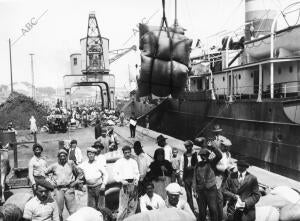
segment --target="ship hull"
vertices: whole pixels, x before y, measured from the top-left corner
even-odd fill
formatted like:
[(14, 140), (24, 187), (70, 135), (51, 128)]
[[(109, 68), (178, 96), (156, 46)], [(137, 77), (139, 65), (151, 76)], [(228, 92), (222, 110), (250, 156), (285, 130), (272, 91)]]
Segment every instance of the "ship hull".
[(245, 156), (255, 165), (286, 176), (295, 179), (300, 180), (300, 125), (293, 122), (287, 117), (284, 111), (284, 102), (271, 100), (262, 102), (240, 100), (230, 103), (223, 101), (217, 101), (190, 99), (194, 97), (187, 94), (179, 99), (167, 99), (160, 107), (149, 112), (150, 118), (150, 128), (154, 130), (183, 140), (188, 139), (193, 139), (200, 136), (211, 137), (211, 129), (214, 124), (220, 124), (223, 129), (222, 134), (230, 139), (233, 143), (231, 150), (235, 157)]

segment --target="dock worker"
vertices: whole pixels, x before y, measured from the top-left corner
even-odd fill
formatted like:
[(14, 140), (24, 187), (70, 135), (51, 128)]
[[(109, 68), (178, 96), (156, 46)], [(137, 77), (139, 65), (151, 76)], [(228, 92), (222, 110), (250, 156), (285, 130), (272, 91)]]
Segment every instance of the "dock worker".
[(193, 142), (190, 140), (184, 141), (184, 145), (186, 150), (182, 156), (181, 155), (180, 166), (180, 176), (182, 181), (183, 179), (185, 189), (186, 191), (187, 198), (187, 202), (188, 202), (193, 212), (194, 210), (193, 197), (192, 188), (194, 172), (194, 169), (197, 163), (197, 153), (193, 151)]
[(103, 154), (104, 146), (101, 142), (102, 141), (95, 141), (93, 145), (91, 146), (97, 150), (96, 154), (95, 159), (99, 164), (105, 167), (107, 166), (106, 159), (105, 155)]
[(129, 123), (130, 125), (129, 124), (130, 130), (130, 136), (131, 138), (135, 138), (136, 127), (137, 123), (137, 119), (134, 112), (131, 113), (133, 114), (131, 114)]
[(146, 175), (150, 165), (153, 160), (151, 158), (148, 154), (144, 153), (144, 151), (142, 145), (140, 141), (136, 141), (133, 146), (134, 151), (136, 155), (136, 159), (138, 166), (140, 176), (139, 180), (138, 189), (139, 194), (141, 195), (145, 193), (145, 188), (144, 183), (145, 185), (144, 179)]
[(95, 159), (96, 154), (97, 150), (96, 149), (92, 147), (88, 147), (87, 150), (87, 154), (88, 160), (79, 165), (79, 168), (82, 169), (87, 186), (88, 194), (88, 199), (87, 206), (94, 207), (92, 208), (98, 209), (102, 208), (105, 206), (105, 202), (104, 193), (106, 184), (108, 179), (108, 175), (105, 167), (97, 162)]
[(131, 215), (135, 214), (137, 206), (138, 200), (138, 196), (137, 187), (140, 175), (139, 173), (137, 161), (131, 158), (131, 147), (126, 145), (122, 149), (124, 157), (116, 161), (114, 167), (114, 177), (116, 181), (122, 183), (122, 185), (119, 196), (119, 209), (117, 217), (117, 221), (120, 221)]
[(231, 173), (226, 182), (223, 189), (223, 193), (225, 198), (229, 199), (227, 207), (227, 212), (228, 220), (233, 221), (255, 221), (255, 205), (260, 198), (259, 188), (257, 179), (254, 175), (250, 174), (247, 170), (250, 166), (248, 162), (244, 160), (238, 160), (237, 165), (238, 171)]
[(7, 127), (7, 131), (10, 132), (14, 132), (15, 134), (16, 136), (17, 134), (17, 129), (16, 131), (13, 127), (13, 123), (11, 122), (9, 122)]
[(34, 144), (33, 147), (34, 156), (30, 159), (28, 166), (28, 176), (32, 186), (32, 187), (34, 191), (36, 189), (36, 185), (38, 182), (42, 182), (46, 179), (47, 163), (44, 157), (42, 156), (43, 148), (40, 144)]
[(102, 127), (101, 123), (99, 119), (97, 119), (96, 122), (95, 129), (94, 127), (95, 133), (95, 139), (97, 140), (99, 137), (101, 140), (102, 132)]
[(159, 148), (155, 150), (154, 155), (154, 161), (150, 164), (148, 173), (146, 174), (147, 181), (152, 181), (154, 185), (154, 192), (158, 194), (165, 200), (167, 197), (166, 189), (165, 189), (168, 184), (175, 180), (174, 178), (174, 174), (175, 172), (173, 168), (171, 163), (167, 160), (165, 160), (164, 154), (165, 154), (164, 150), (161, 148)]
[(194, 219), (196, 218), (188, 203), (182, 199), (180, 199), (180, 195), (182, 195), (182, 193), (180, 185), (176, 183), (171, 183), (166, 187), (166, 191), (168, 196), (167, 200), (166, 207), (169, 208), (175, 207), (176, 208), (184, 211), (188, 213)]
[(77, 205), (75, 197), (75, 191), (74, 187), (78, 184), (82, 183), (81, 179), (80, 172), (73, 161), (67, 161), (68, 152), (64, 149), (60, 149), (57, 156), (58, 158), (58, 162), (53, 164), (49, 166), (47, 173), (48, 174), (52, 173), (55, 183), (54, 198), (58, 206), (59, 212), (60, 221), (64, 220), (63, 219), (63, 211), (65, 204), (70, 216), (77, 211)]
[(172, 154), (171, 163), (174, 170), (175, 176), (175, 181), (181, 185), (183, 185), (182, 183), (182, 179), (180, 177), (180, 165), (181, 157), (178, 153), (178, 149), (174, 147), (172, 149)]
[(36, 187), (35, 193), (35, 197), (28, 201), (25, 205), (25, 206), (23, 214), (23, 219), (27, 221), (59, 221), (59, 213), (58, 209), (57, 204), (53, 199), (50, 194), (50, 191), (53, 191), (53, 187), (50, 183), (46, 182), (39, 182)]
[(211, 143), (215, 147), (220, 149), (221, 148), (221, 144), (229, 147), (232, 145), (231, 141), (227, 138), (225, 136), (221, 135), (221, 132), (224, 130), (220, 127), (221, 126), (217, 124), (215, 125), (214, 126), (212, 130), (213, 136)]
[(165, 206), (165, 202), (162, 198), (162, 197), (155, 193), (154, 192), (154, 186), (152, 182), (149, 182), (145, 184), (146, 190), (146, 194), (140, 197), (140, 206), (141, 212), (149, 211), (164, 208)]
[(118, 145), (119, 143), (117, 137), (118, 136), (114, 133), (114, 129), (115, 128), (111, 127), (109, 128), (108, 129), (107, 135), (108, 137), (108, 150), (110, 151), (114, 151), (118, 149)]
[(77, 140), (73, 139), (74, 140), (71, 140), (70, 144), (68, 160), (69, 160), (73, 161), (76, 165), (79, 165), (82, 161), (82, 157), (83, 159), (81, 150), (77, 145)]
[(197, 201), (199, 211), (199, 215), (198, 220), (201, 221), (205, 221), (207, 213), (207, 206), (209, 210), (211, 221), (219, 221), (218, 215), (217, 196), (218, 193), (216, 185), (216, 179), (214, 169), (216, 165), (222, 157), (222, 155), (218, 148), (214, 147), (215, 146), (210, 146), (211, 150), (215, 155), (212, 159), (210, 156), (211, 152), (206, 147), (201, 149), (198, 154), (200, 155), (201, 161), (198, 161), (196, 165), (194, 170), (193, 185), (193, 189), (195, 197)]
[(166, 138), (162, 135), (159, 135), (157, 138), (157, 142), (158, 146), (159, 146), (164, 149), (165, 153), (165, 159), (169, 161), (170, 162), (171, 162), (172, 154), (172, 148), (171, 146), (167, 144), (166, 140), (168, 139)]

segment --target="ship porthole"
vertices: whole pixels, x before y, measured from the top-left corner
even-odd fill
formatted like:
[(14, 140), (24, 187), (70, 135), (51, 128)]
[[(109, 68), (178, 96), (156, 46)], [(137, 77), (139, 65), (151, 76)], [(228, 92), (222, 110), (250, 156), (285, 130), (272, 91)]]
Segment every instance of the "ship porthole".
[(282, 134), (278, 134), (277, 137), (277, 141), (280, 142), (283, 140), (283, 135)]
[(223, 77), (223, 83), (225, 81), (225, 77)]
[(241, 78), (241, 75), (239, 73), (238, 77), (240, 81)]
[(272, 108), (269, 108), (268, 112), (269, 110), (270, 114), (272, 112)]

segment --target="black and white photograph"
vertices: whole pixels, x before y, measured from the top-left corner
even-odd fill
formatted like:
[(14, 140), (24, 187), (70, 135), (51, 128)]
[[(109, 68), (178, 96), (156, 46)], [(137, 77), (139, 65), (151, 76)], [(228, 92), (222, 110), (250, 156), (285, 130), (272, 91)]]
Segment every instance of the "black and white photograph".
[(300, 221), (300, 0), (0, 0), (0, 217), (0, 221)]

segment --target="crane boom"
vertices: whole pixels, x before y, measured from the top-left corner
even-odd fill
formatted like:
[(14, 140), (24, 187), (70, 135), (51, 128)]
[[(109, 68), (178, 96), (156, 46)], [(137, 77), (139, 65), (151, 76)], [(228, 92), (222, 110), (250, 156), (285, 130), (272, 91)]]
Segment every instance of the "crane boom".
[(129, 52), (133, 50), (135, 51), (137, 50), (137, 46), (135, 45), (134, 45), (129, 48), (119, 49), (110, 51), (110, 55), (111, 54), (115, 55), (113, 57), (109, 59), (109, 63), (112, 63), (128, 53)]

